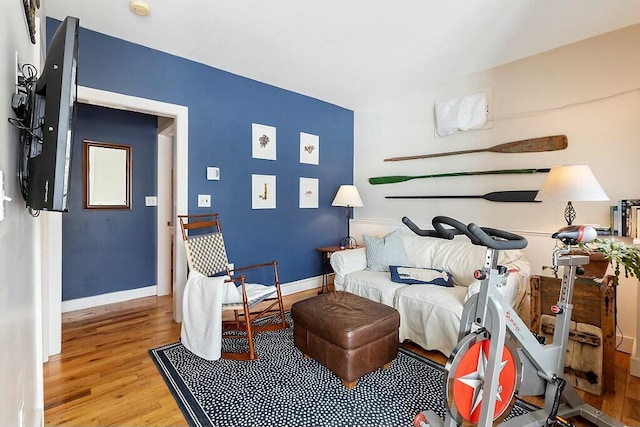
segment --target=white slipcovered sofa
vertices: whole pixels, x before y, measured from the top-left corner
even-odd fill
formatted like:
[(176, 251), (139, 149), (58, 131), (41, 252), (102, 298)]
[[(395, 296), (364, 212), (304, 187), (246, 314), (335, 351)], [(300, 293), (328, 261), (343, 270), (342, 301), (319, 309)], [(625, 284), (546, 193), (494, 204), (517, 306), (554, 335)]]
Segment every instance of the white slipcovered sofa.
[[(437, 350), (448, 356), (457, 343), (460, 323), (464, 303), (469, 296), (478, 292), (480, 283), (474, 277), (474, 271), (483, 267), (487, 248), (474, 245), (465, 236), (458, 236), (452, 240), (419, 236), (408, 231), (401, 233), (401, 240), (410, 267), (433, 268), (449, 272), (453, 279), (454, 287), (446, 287), (429, 284), (405, 284), (392, 281), (390, 271), (372, 271), (368, 268), (367, 247), (340, 251), (333, 254), (330, 261), (335, 273), (334, 284), (336, 290), (344, 290), (392, 307), (399, 311), (401, 320), (399, 333), (400, 341), (409, 340), (428, 350)], [(530, 277), (530, 265), (519, 250), (499, 252), (499, 265), (505, 266), (510, 273), (506, 276), (506, 285), (500, 290), (518, 313), (522, 314), (526, 309), (524, 305)], [(377, 254), (369, 251), (370, 258), (379, 257), (380, 247)]]

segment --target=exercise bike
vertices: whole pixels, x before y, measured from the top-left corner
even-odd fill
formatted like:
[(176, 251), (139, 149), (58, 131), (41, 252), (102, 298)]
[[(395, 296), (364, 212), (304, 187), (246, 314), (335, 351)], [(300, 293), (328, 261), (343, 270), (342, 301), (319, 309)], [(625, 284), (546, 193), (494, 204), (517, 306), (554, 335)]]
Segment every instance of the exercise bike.
[[(554, 268), (563, 267), (563, 275), (558, 303), (551, 308), (556, 315), (556, 325), (552, 343), (544, 345), (542, 338), (533, 334), (511, 306), (503, 298), (499, 290), (508, 273), (505, 267), (498, 265), (498, 254), (500, 250), (524, 249), (528, 240), (515, 234), (474, 224), (466, 225), (450, 217), (438, 216), (431, 221), (435, 230), (422, 230), (406, 217), (402, 221), (418, 235), (452, 239), (456, 235), (464, 234), (473, 244), (486, 247), (487, 251), (483, 267), (473, 274), (481, 282), (480, 291), (465, 303), (459, 333), (459, 342), (452, 352), (446, 365), (444, 389), (447, 411), (444, 421), (432, 410), (420, 412), (414, 419), (414, 427), (454, 427), (459, 425), (519, 427), (563, 425), (573, 426), (567, 419), (578, 416), (598, 426), (620, 427), (624, 425), (584, 402), (563, 377), (572, 308), (573, 289), (577, 270), (589, 261), (588, 256), (571, 254), (571, 245), (592, 240), (597, 236), (594, 228), (581, 226), (567, 227), (552, 235), (567, 246), (555, 250), (553, 256)], [(544, 396), (544, 408), (505, 421), (518, 396)]]

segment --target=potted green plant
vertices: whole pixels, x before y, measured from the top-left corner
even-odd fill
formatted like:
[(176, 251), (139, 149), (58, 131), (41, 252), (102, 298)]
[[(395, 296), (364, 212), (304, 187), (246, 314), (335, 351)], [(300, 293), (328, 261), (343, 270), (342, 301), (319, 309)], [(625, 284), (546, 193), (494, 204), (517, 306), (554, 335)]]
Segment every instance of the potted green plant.
[[(589, 243), (581, 243), (580, 247), (590, 253), (590, 264), (597, 264), (598, 258), (605, 261), (606, 264), (610, 263), (614, 267), (615, 284), (618, 284), (622, 266), (624, 270), (625, 277), (633, 277), (640, 278), (640, 247), (633, 245), (628, 245), (623, 242), (610, 239), (596, 239)], [(604, 275), (604, 271), (600, 276), (593, 274), (596, 278)]]

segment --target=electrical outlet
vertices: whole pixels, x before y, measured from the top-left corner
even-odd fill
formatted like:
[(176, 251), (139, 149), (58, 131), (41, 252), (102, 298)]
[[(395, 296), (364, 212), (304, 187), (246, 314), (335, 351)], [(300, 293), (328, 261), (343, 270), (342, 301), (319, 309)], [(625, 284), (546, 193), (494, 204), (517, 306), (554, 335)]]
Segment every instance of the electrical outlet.
[(198, 207), (211, 207), (211, 195), (198, 194)]
[(233, 276), (234, 272), (234, 263), (228, 263), (228, 269), (231, 276)]

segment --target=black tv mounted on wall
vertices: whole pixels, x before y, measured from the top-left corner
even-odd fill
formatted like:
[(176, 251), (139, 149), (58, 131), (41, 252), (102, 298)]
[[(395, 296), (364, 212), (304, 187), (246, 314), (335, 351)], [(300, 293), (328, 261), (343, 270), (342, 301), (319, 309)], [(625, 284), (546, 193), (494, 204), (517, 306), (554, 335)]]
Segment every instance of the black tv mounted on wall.
[(37, 78), (32, 66), (26, 73), (24, 68), (18, 91), (12, 98), (12, 106), (17, 118), (9, 121), (20, 128), (19, 177), (20, 187), (27, 206), (33, 213), (42, 210), (65, 212), (68, 208), (71, 156), (74, 128), (77, 85), (78, 41), (79, 19), (68, 16), (60, 25), (50, 42), (41, 76)]

